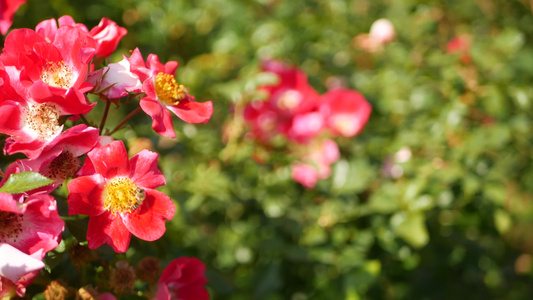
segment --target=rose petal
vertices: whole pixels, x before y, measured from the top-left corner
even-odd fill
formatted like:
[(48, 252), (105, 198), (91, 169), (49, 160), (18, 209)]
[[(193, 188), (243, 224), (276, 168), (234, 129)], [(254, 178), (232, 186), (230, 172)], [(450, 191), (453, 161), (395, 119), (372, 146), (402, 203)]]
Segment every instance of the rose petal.
[(111, 213), (107, 212), (97, 216), (90, 217), (87, 234), (88, 248), (95, 249), (104, 244), (108, 244), (118, 253), (123, 253), (127, 251), (131, 238), (131, 234), (124, 225), (121, 218), (118, 216), (114, 217)]
[(165, 233), (165, 219), (170, 220), (173, 218), (175, 211), (175, 205), (168, 196), (161, 192), (150, 189), (145, 189), (146, 197), (141, 207), (129, 214), (125, 214), (123, 217), (124, 224), (132, 234), (146, 241), (153, 241), (158, 239)]

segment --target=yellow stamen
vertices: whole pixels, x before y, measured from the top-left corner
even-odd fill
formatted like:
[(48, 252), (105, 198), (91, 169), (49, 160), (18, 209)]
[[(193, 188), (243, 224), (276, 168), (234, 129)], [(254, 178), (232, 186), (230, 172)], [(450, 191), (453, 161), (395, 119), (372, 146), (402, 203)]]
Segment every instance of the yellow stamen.
[(113, 214), (131, 212), (139, 207), (142, 203), (144, 201), (145, 195), (144, 189), (138, 188), (136, 184), (132, 182), (130, 178), (117, 177), (113, 179), (105, 185), (103, 195), (104, 209), (109, 211)]
[(155, 90), (158, 98), (166, 104), (169, 105), (174, 105), (186, 97), (187, 92), (186, 88), (182, 85), (178, 84), (175, 79), (174, 75), (161, 72), (156, 75), (155, 80)]
[(64, 61), (55, 62), (53, 61), (48, 61), (44, 66), (41, 75), (41, 80), (50, 86), (54, 87), (58, 87), (66, 89), (70, 88), (72, 84), (73, 78), (73, 74), (68, 65), (65, 65)]

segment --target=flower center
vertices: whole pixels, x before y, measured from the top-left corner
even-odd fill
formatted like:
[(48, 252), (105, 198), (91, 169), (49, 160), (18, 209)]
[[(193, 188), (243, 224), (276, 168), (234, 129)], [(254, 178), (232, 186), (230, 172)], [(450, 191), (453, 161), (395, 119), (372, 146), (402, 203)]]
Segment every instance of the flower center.
[(61, 154), (51, 161), (48, 167), (48, 177), (53, 180), (64, 180), (73, 177), (80, 167), (80, 161), (70, 152), (65, 150)]
[(132, 182), (130, 178), (118, 177), (113, 179), (105, 185), (103, 195), (104, 209), (109, 211), (114, 214), (128, 212), (128, 213), (140, 207), (145, 198), (145, 192), (143, 188), (139, 188), (136, 184)]
[(16, 242), (19, 236), (22, 232), (22, 225), (23, 215), (10, 212), (0, 211), (0, 242)]
[(187, 91), (183, 85), (179, 85), (176, 81), (174, 75), (161, 72), (156, 75), (155, 80), (155, 90), (158, 98), (166, 104), (169, 105), (174, 105), (186, 97)]
[(355, 135), (358, 129), (359, 129), (355, 120), (351, 115), (344, 114), (342, 115), (338, 115), (333, 118), (333, 127), (343, 136), (347, 137)]
[(70, 68), (62, 61), (57, 62), (49, 61), (44, 66), (41, 75), (41, 80), (47, 84), (52, 87), (58, 87), (66, 89), (71, 88), (73, 79), (73, 74)]
[(302, 96), (301, 93), (295, 90), (289, 90), (285, 92), (278, 98), (277, 104), (278, 108), (283, 109), (289, 110), (293, 109), (299, 105), (302, 100)]
[(43, 140), (51, 138), (61, 131), (61, 126), (59, 126), (59, 113), (54, 105), (46, 103), (47, 104), (30, 104), (27, 110), (26, 119), (26, 123), (32, 131), (33, 131)]

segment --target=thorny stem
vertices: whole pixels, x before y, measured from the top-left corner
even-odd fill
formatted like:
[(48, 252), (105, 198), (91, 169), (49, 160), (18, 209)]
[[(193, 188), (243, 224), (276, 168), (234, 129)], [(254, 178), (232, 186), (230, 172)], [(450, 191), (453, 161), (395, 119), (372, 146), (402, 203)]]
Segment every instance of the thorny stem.
[(140, 106), (126, 116), (113, 130), (108, 133), (108, 135), (111, 135), (122, 128), (124, 124), (136, 114), (141, 111), (141, 107)]
[(109, 100), (107, 102), (106, 100), (106, 105), (103, 117), (102, 118), (101, 123), (99, 129), (99, 131), (100, 135), (101, 135), (106, 121), (109, 110), (111, 103)]

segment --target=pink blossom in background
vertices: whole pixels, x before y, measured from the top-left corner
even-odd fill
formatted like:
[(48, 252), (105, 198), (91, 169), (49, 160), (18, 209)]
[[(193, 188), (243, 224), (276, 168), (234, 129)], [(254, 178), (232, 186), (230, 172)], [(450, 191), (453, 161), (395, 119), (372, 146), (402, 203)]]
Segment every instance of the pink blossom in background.
[(393, 24), (387, 19), (382, 18), (375, 21), (371, 26), (369, 33), (362, 33), (357, 35), (353, 40), (354, 46), (368, 52), (376, 52), (383, 48), (384, 45), (392, 41), (396, 36), (396, 31)]
[(464, 34), (456, 37), (449, 41), (446, 47), (446, 52), (450, 54), (455, 55), (459, 57), (462, 63), (467, 63), (471, 60), (470, 51), (472, 44), (471, 35)]
[(209, 300), (209, 294), (204, 285), (207, 284), (207, 280), (204, 274), (205, 270), (205, 266), (199, 259), (192, 257), (180, 257), (170, 262), (164, 270), (158, 281), (158, 288), (155, 300)]
[(311, 188), (315, 187), (316, 183), (320, 178), (319, 173), (316, 166), (311, 165), (297, 162), (292, 164), (291, 169), (291, 175), (294, 181), (298, 182), (307, 188)]
[(322, 96), (320, 111), (326, 120), (326, 125), (335, 135), (339, 135), (345, 137), (352, 137), (358, 134), (363, 128), (367, 122), (370, 116), (372, 108), (363, 95), (356, 91), (342, 88), (338, 88), (329, 91)]
[(250, 133), (254, 138), (265, 142), (277, 135), (281, 134), (292, 140), (299, 141), (305, 141), (317, 134), (323, 128), (323, 121), (320, 115), (316, 114), (318, 106), (320, 100), (320, 96), (308, 82), (306, 73), (299, 69), (274, 60), (263, 61), (263, 70), (278, 75), (279, 81), (276, 85), (262, 86), (259, 89), (266, 92), (269, 95), (267, 101), (255, 100), (245, 107), (244, 116), (251, 127)]
[(288, 127), (288, 126), (279, 120), (280, 117), (276, 111), (270, 109), (268, 104), (266, 102), (259, 100), (254, 100), (245, 107), (244, 112), (244, 117), (250, 127), (248, 134), (249, 136), (258, 141), (267, 142), (272, 138), (281, 132), (286, 132)]
[(305, 154), (297, 154), (302, 156), (299, 161), (294, 163), (291, 168), (292, 169), (291, 173), (293, 180), (297, 181), (307, 188), (313, 188), (318, 180), (327, 179), (331, 174), (331, 165), (340, 158), (340, 153), (337, 144), (333, 141), (328, 139), (318, 143), (314, 143), (310, 145), (302, 145), (302, 148)]
[(18, 8), (28, 0), (0, 0), (0, 32), (2, 35), (6, 35), (12, 24), (14, 15)]
[(259, 87), (260, 89), (266, 91), (270, 96), (267, 102), (273, 110), (277, 111), (281, 114), (290, 117), (296, 114), (306, 113), (312, 111), (319, 101), (319, 95), (308, 82), (307, 76), (304, 71), (275, 60), (268, 60), (263, 62), (262, 66), (264, 71), (275, 73), (279, 78), (279, 84)]
[(382, 18), (375, 21), (371, 26), (369, 33), (369, 37), (374, 40), (382, 44), (388, 43), (394, 39), (396, 35), (395, 29), (393, 24), (387, 19)]
[(296, 160), (291, 167), (292, 178), (307, 188), (313, 188), (319, 180), (328, 178), (331, 173), (331, 165), (338, 160), (340, 156), (337, 144), (329, 138), (339, 137), (350, 138), (355, 136), (363, 129), (369, 118), (372, 108), (363, 95), (356, 91), (340, 87), (332, 89), (322, 95), (318, 94), (308, 82), (305, 72), (295, 67), (286, 65), (279, 61), (268, 60), (263, 63), (263, 69), (278, 75), (279, 81), (273, 85), (259, 87), (259, 90), (267, 92), (267, 100), (253, 100), (247, 104), (244, 110), (244, 118), (249, 126), (248, 136), (267, 147), (272, 147), (271, 143), (277, 135), (286, 137), (287, 149)]
[(298, 140), (303, 141), (310, 139), (316, 136), (324, 129), (325, 125), (325, 120), (323, 114), (317, 111), (310, 113), (295, 115), (292, 121), (291, 127), (287, 133), (288, 137), (294, 140)]

